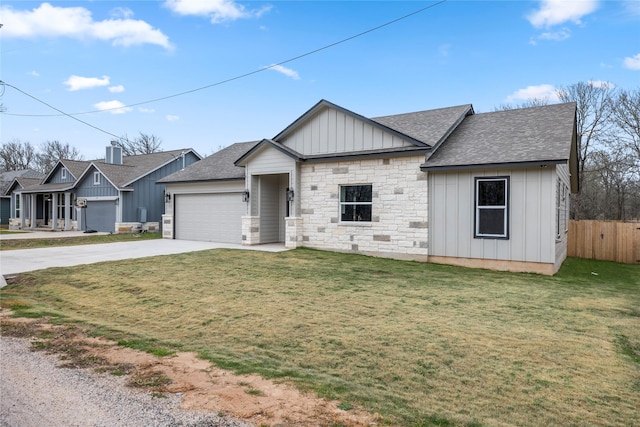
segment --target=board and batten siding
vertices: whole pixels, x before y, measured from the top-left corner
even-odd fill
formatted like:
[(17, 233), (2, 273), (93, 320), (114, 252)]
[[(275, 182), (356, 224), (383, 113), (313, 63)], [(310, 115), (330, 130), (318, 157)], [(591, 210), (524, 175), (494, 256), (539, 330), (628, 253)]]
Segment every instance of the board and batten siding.
[(410, 147), (415, 145), (397, 136), (378, 127), (353, 116), (332, 108), (325, 108), (312, 117), (302, 126), (279, 142), (295, 151), (304, 155), (313, 155), (330, 154), (387, 148)]
[(260, 201), (257, 196), (262, 190), (259, 177), (261, 175), (289, 174), (289, 185), (295, 188), (297, 166), (295, 160), (282, 152), (272, 147), (265, 146), (255, 153), (245, 167), (246, 176), (249, 180), (248, 187), (250, 194), (251, 215), (257, 216), (261, 210)]
[[(560, 236), (556, 238), (555, 253), (555, 268), (557, 271), (567, 255), (568, 237), (568, 217), (567, 215), (566, 230), (560, 230)], [(560, 179), (561, 183), (569, 188), (571, 187), (570, 178), (570, 172), (567, 164), (558, 164), (556, 168), (557, 179)], [(570, 210), (570, 200), (569, 191), (567, 191), (566, 200), (560, 203), (564, 203), (566, 204), (562, 207), (568, 211)], [(555, 193), (559, 189), (554, 185), (554, 199), (555, 201), (557, 196)]]
[[(137, 180), (130, 187), (134, 189), (132, 192), (123, 192), (123, 222), (142, 222), (140, 216), (140, 208), (146, 209), (146, 222), (160, 222), (165, 209), (164, 196), (164, 185), (156, 184), (158, 180), (182, 169), (183, 163), (180, 155), (177, 158), (160, 168)], [(190, 152), (185, 154), (185, 168), (196, 162), (198, 158)]]
[[(529, 262), (555, 264), (555, 194), (556, 178), (555, 167), (551, 166), (543, 168), (457, 171), (453, 172), (429, 173), (430, 200), (429, 204), (430, 256)], [(474, 238), (474, 183), (476, 177), (492, 177), (495, 176), (510, 176), (509, 207), (509, 239), (500, 239)]]
[(76, 197), (94, 198), (97, 197), (118, 197), (118, 190), (108, 181), (104, 175), (100, 174), (100, 184), (94, 184), (94, 173), (98, 170), (92, 167), (85, 175), (81, 182), (78, 184), (76, 192)]
[[(54, 173), (51, 177), (47, 182), (50, 183), (67, 183), (67, 182), (71, 183), (75, 181), (75, 179), (69, 170), (64, 167), (65, 166), (59, 165)], [(66, 171), (66, 176), (64, 179), (62, 176), (62, 170), (65, 169)]]
[(288, 179), (288, 175), (264, 175), (259, 177), (260, 187), (260, 212), (260, 243), (272, 243), (284, 241), (285, 227), (284, 219), (286, 198), (285, 191), (287, 187)]

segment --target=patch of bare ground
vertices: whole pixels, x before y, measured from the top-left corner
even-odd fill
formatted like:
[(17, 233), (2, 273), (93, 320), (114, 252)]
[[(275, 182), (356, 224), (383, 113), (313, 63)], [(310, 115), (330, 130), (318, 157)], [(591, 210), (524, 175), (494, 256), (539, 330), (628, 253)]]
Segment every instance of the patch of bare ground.
[(129, 375), (128, 385), (153, 393), (182, 393), (182, 409), (211, 411), (224, 414), (262, 426), (288, 425), (305, 426), (338, 425), (353, 427), (376, 425), (380, 423), (381, 417), (356, 408), (345, 411), (338, 408), (339, 402), (322, 399), (306, 394), (287, 384), (268, 380), (256, 375), (236, 375), (213, 366), (210, 362), (199, 359), (196, 354), (183, 352), (170, 356), (159, 357), (141, 351), (119, 346), (114, 342), (89, 336), (80, 328), (76, 327), (52, 325), (45, 319), (10, 318), (10, 310), (3, 309), (0, 313), (0, 327), (3, 335), (30, 338), (33, 350), (58, 354), (63, 363), (60, 367), (73, 368), (93, 368), (101, 372), (109, 372), (115, 375)]

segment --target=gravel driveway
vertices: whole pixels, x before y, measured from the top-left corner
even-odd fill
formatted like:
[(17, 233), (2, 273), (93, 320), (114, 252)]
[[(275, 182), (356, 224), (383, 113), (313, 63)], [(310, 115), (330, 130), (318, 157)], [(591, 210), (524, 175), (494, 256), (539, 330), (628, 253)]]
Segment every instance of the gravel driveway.
[(126, 387), (124, 378), (106, 374), (98, 374), (90, 369), (69, 369), (56, 367), (61, 363), (56, 356), (29, 351), (30, 343), (28, 339), (1, 336), (0, 344), (0, 427), (81, 426), (119, 427), (124, 426), (192, 426), (246, 427), (251, 425), (228, 417), (222, 418), (209, 413), (179, 410), (180, 396), (170, 394), (163, 398), (153, 398), (150, 393), (138, 392)]

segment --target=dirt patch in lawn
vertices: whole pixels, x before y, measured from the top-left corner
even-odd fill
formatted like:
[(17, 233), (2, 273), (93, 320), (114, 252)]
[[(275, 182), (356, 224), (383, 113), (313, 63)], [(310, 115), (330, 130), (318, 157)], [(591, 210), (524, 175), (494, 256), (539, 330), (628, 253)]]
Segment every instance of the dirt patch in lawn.
[(52, 325), (43, 319), (10, 318), (10, 310), (0, 311), (0, 322), (3, 335), (31, 338), (33, 349), (58, 354), (63, 362), (61, 366), (69, 368), (82, 368), (91, 367), (103, 372), (129, 376), (128, 384), (156, 394), (169, 393), (182, 393), (182, 405), (184, 409), (211, 411), (225, 414), (262, 426), (285, 425), (308, 426), (327, 425), (364, 426), (379, 424), (381, 417), (356, 408), (346, 411), (339, 408), (340, 402), (322, 399), (301, 392), (288, 384), (271, 381), (256, 375), (238, 375), (222, 370), (199, 358), (193, 353), (180, 352), (170, 356), (159, 357), (137, 350), (118, 346), (115, 342), (88, 336), (81, 328)]

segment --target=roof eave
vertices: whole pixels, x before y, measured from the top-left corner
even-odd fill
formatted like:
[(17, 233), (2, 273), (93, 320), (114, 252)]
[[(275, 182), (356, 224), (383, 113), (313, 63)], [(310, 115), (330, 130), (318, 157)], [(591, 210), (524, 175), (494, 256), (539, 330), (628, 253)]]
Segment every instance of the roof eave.
[(236, 181), (244, 181), (246, 177), (242, 176), (244, 177), (222, 178), (195, 179), (186, 180), (158, 181), (155, 183), (158, 185), (172, 184), (195, 183), (217, 182)]
[(431, 166), (426, 163), (420, 166), (420, 170), (427, 172), (452, 171), (457, 170), (489, 169), (516, 167), (529, 167), (538, 166), (542, 167), (552, 165), (565, 164), (570, 160), (566, 159), (552, 159), (548, 160), (527, 161), (519, 162), (488, 163), (480, 164), (471, 164), (449, 165), (439, 165)]
[(240, 167), (244, 166), (247, 161), (262, 147), (266, 145), (270, 146), (274, 148), (297, 161), (303, 161), (305, 158), (298, 153), (294, 151), (289, 149), (281, 144), (273, 140), (267, 139), (263, 139), (238, 159), (234, 163), (234, 165)]

